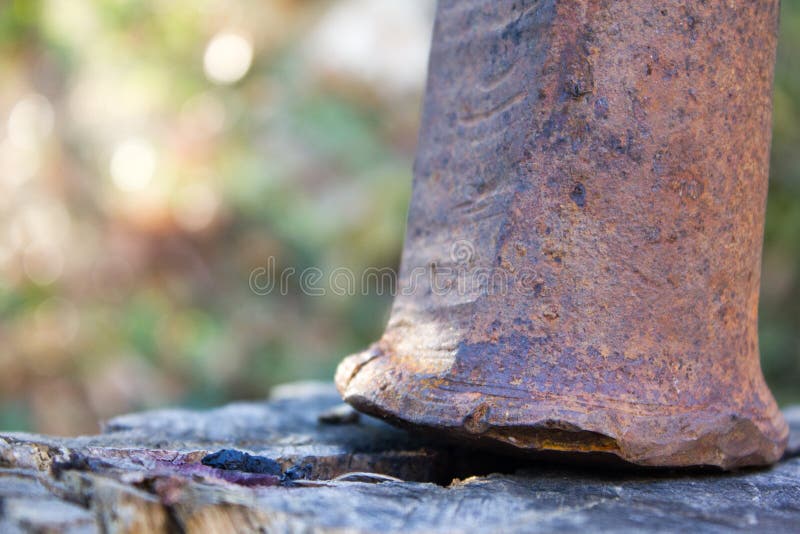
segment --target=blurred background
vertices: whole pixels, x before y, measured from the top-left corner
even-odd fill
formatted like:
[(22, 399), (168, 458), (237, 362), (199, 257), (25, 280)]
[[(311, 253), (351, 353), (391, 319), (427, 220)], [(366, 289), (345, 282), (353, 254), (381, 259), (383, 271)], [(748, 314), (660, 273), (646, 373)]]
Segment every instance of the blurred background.
[[(330, 379), (340, 357), (364, 347), (381, 334), (392, 298), (386, 294), (310, 297), (290, 283), (287, 294), (258, 295), (250, 289), (250, 275), (275, 257), (276, 269), (318, 267), (327, 273), (336, 268), (396, 267), (401, 248), (434, 6), (434, 0), (0, 0), (0, 428), (69, 434), (97, 431), (97, 421), (119, 413), (168, 404), (208, 406), (229, 400), (264, 397), (272, 384), (303, 378)], [(800, 0), (783, 0), (775, 97), (774, 136), (761, 309), (761, 347), (764, 372), (782, 404), (800, 401)]]

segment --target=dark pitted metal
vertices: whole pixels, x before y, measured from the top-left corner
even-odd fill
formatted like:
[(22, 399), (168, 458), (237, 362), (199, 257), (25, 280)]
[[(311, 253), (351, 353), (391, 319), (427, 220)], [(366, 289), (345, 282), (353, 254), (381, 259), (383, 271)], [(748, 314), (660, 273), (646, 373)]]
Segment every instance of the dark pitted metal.
[(335, 380), (346, 401), (360, 410), (402, 424), (456, 438), (526, 450), (611, 454), (635, 464), (661, 466), (714, 465), (726, 468), (773, 463), (782, 455), (788, 430), (763, 379), (758, 354), (757, 311), (770, 136), (771, 95), (779, 0), (684, 1), (520, 0), (440, 0), (398, 294), (384, 337), (366, 352), (349, 357), (340, 366)]

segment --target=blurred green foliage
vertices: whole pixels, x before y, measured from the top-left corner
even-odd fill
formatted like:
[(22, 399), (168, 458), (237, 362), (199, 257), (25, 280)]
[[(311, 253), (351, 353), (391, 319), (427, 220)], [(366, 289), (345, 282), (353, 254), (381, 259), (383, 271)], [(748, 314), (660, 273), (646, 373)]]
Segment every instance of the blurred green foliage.
[[(303, 378), (329, 379), (338, 360), (379, 337), (388, 314), (391, 296), (375, 294), (310, 298), (292, 283), (287, 294), (258, 295), (249, 288), (250, 275), (275, 257), (277, 270), (348, 267), (358, 274), (368, 267), (396, 267), (402, 244), (433, 0), (389, 2), (374, 0), (240, 0), (7, 0), (0, 6), (0, 310), (0, 427), (70, 434), (93, 431), (97, 420), (122, 412), (172, 403), (208, 405), (234, 398), (262, 397), (274, 383)], [(782, 402), (800, 401), (800, 66), (800, 0), (784, 0), (775, 99), (775, 130), (764, 264), (761, 335), (764, 371)]]
[[(414, 83), (398, 88), (381, 63), (365, 78), (344, 55), (345, 66), (330, 64), (330, 27), (342, 2), (177, 0), (16, 0), (0, 4), (0, 141), (0, 328), (0, 428), (30, 428), (62, 434), (93, 430), (97, 420), (115, 413), (170, 403), (211, 404), (234, 398), (264, 396), (272, 384), (300, 378), (330, 378), (337, 360), (379, 336), (390, 302), (388, 295), (306, 297), (294, 281), (287, 294), (257, 295), (249, 287), (249, 275), (275, 257), (278, 269), (394, 267), (398, 261), (409, 191), (423, 71)], [(430, 23), (430, 1), (400, 12), (403, 29), (424, 46)], [(385, 24), (380, 13), (365, 12), (351, 1), (350, 11), (362, 25)], [(232, 32), (245, 51), (227, 43), (210, 56), (214, 40)], [(395, 44), (396, 70), (420, 66), (403, 64), (402, 40)], [(365, 60), (375, 62), (388, 50), (376, 50)]]
[(781, 4), (779, 45), (775, 79), (773, 123), (773, 139), (762, 280), (762, 294), (760, 308), (760, 343), (764, 373), (781, 402), (800, 402), (800, 0), (782, 0)]

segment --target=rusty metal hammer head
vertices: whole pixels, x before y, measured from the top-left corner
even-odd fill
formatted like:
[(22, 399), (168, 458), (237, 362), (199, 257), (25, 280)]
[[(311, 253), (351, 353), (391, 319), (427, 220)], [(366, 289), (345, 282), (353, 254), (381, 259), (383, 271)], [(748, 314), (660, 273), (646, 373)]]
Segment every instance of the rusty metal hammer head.
[(772, 72), (776, 42), (777, 0), (698, 3), (678, 0), (655, 2), (440, 0), (398, 293), (386, 332), (370, 350), (345, 359), (335, 377), (343, 397), (358, 409), (401, 424), (479, 443), (525, 450), (610, 454), (636, 464), (660, 466), (714, 465), (726, 468), (775, 462), (783, 451), (788, 431), (758, 365), (757, 311), (770, 134)]

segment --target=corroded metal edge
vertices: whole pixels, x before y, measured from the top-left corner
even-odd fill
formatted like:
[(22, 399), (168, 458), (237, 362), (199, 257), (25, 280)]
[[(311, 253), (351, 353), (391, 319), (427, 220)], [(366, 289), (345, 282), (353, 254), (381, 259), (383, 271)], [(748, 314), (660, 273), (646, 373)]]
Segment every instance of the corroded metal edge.
[[(770, 419), (749, 411), (747, 406), (737, 404), (733, 395), (728, 404), (687, 409), (679, 406), (666, 415), (663, 408), (652, 409), (634, 404), (587, 410), (575, 398), (566, 396), (542, 396), (530, 391), (530, 399), (517, 402), (476, 391), (457, 394), (440, 387), (446, 384), (436, 377), (413, 374), (393, 364), (391, 355), (373, 348), (346, 358), (337, 369), (335, 383), (344, 400), (362, 412), (385, 420), (397, 426), (453, 441), (468, 441), (479, 447), (534, 455), (542, 452), (561, 453), (567, 458), (574, 458), (576, 453), (592, 457), (613, 456), (630, 464), (659, 467), (713, 466), (728, 470), (749, 466), (769, 465), (781, 459), (790, 432), (777, 406)], [(621, 410), (627, 412), (623, 423), (618, 416)]]

